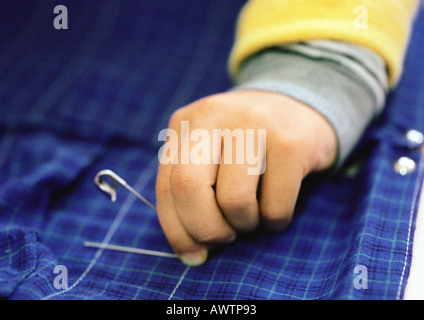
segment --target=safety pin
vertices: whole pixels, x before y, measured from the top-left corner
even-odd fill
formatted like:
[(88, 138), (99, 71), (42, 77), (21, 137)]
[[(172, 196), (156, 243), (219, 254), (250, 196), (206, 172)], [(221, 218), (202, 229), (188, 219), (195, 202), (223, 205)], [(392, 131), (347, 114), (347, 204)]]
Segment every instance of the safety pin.
[(117, 245), (108, 244), (88, 241), (84, 241), (84, 246), (111, 250), (125, 252), (155, 256), (166, 257), (171, 258), (175, 258), (179, 257), (176, 254), (170, 253), (151, 250), (136, 248)]
[[(100, 171), (95, 177), (94, 181), (99, 188), (110, 195), (112, 202), (115, 202), (117, 197), (115, 187), (122, 186), (124, 187), (138, 198), (147, 205), (156, 211), (156, 207), (150, 202), (131, 187), (127, 184), (128, 183), (112, 171), (108, 169)], [(108, 178), (111, 184), (108, 184), (104, 181), (104, 177)]]
[[(150, 202), (135, 190), (124, 180), (111, 170), (108, 169), (98, 172), (94, 179), (95, 184), (103, 191), (107, 193), (110, 197), (112, 202), (116, 202), (117, 196), (115, 188), (120, 186), (124, 187), (144, 203), (154, 210), (156, 211), (156, 207)], [(109, 244), (107, 243), (101, 243), (89, 241), (85, 241), (83, 246), (117, 251), (126, 252), (171, 258), (175, 258), (179, 257), (176, 254), (151, 250)], [(109, 183), (104, 180), (108, 179)]]

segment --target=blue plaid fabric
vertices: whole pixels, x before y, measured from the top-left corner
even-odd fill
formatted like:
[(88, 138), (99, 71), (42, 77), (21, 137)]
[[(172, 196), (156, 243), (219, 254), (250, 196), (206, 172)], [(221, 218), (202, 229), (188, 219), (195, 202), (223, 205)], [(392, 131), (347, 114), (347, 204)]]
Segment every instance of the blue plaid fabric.
[[(0, 1), (0, 139), (0, 297), (6, 299), (353, 299), (402, 299), (410, 268), (419, 187), (423, 180), (423, 164), (419, 151), (409, 148), (402, 134), (410, 127), (424, 132), (424, 66), (422, 62), (422, 44), (424, 40), (424, 14), (422, 10), (415, 25), (401, 83), (391, 95), (384, 113), (371, 125), (357, 149), (343, 168), (335, 174), (305, 179), (293, 224), (282, 234), (269, 234), (264, 229), (237, 240), (234, 244), (216, 249), (205, 265), (198, 267), (186, 267), (177, 259), (133, 254), (83, 247), (84, 240), (171, 252), (154, 211), (123, 189), (118, 189), (118, 200), (112, 204), (92, 182), (97, 172), (107, 168), (113, 170), (149, 200), (155, 201), (154, 185), (158, 160), (158, 132), (165, 128), (173, 110), (201, 97), (232, 87), (225, 70), (238, 12), (244, 0), (60, 1), (68, 10), (68, 30), (56, 30), (53, 26), (55, 1)], [(393, 164), (401, 155), (414, 159), (419, 167), (412, 173), (403, 177), (393, 170)], [(54, 267), (64, 265), (68, 271), (68, 289), (56, 289)], [(365, 266), (368, 272), (368, 289), (358, 289), (354, 286), (356, 266)]]

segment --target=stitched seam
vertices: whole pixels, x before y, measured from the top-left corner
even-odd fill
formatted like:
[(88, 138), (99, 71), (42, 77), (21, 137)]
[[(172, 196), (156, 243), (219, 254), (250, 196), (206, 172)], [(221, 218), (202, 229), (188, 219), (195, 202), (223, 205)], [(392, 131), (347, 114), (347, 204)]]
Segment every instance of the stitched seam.
[(397, 294), (397, 300), (401, 300), (401, 293), (405, 276), (407, 261), (409, 253), (409, 249), (411, 241), (410, 241), (412, 230), (413, 219), (415, 212), (416, 203), (418, 200), (419, 191), (424, 174), (424, 148), (421, 153), (419, 167), (419, 172), (415, 184), (410, 212), (410, 216), (406, 248), (404, 264), (400, 281)]

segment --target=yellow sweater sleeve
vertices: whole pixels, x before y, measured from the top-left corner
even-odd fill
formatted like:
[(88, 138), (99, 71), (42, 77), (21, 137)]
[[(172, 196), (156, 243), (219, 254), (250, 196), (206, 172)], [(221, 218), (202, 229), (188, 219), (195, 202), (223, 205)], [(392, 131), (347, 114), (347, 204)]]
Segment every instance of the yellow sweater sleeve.
[[(396, 83), (400, 76), (413, 18), (418, 4), (418, 0), (277, 0), (250, 0), (241, 11), (238, 22), (235, 42), (229, 60), (229, 69), (232, 76), (237, 79), (240, 66), (244, 59), (257, 52), (266, 48), (292, 42), (328, 39), (356, 44), (372, 50), (380, 55), (385, 61), (387, 66), (390, 85), (392, 86)], [(358, 18), (362, 23), (367, 22), (365, 28), (358, 28)]]

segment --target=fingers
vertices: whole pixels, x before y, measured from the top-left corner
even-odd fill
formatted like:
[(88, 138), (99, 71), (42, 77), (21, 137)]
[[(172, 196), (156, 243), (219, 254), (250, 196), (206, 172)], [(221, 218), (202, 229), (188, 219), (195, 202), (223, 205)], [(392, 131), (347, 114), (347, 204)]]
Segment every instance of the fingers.
[(157, 210), (160, 223), (167, 238), (174, 250), (185, 264), (193, 266), (202, 264), (206, 261), (208, 247), (213, 245), (232, 242), (235, 238), (236, 234), (224, 218), (216, 202), (214, 190), (210, 182), (216, 170), (209, 166), (172, 165), (174, 166), (160, 166), (157, 183), (157, 193), (158, 203)]
[(164, 233), (168, 241), (177, 255), (178, 255), (184, 264), (193, 266), (200, 265), (206, 261), (208, 250), (206, 246), (195, 241), (187, 232), (181, 222), (176, 212), (173, 201), (173, 197), (170, 185), (170, 173), (172, 168), (172, 164), (165, 165), (160, 165), (159, 167), (156, 184), (157, 208), (158, 218)]
[[(179, 157), (178, 151), (175, 147), (174, 142), (168, 141), (170, 145), (170, 150), (159, 155), (160, 157), (160, 163), (157, 176), (156, 185), (157, 207), (158, 218), (165, 235), (170, 244), (175, 252), (186, 265), (196, 266), (205, 262), (207, 257), (208, 251), (207, 246), (195, 240), (187, 231), (181, 222), (176, 210), (174, 203), (174, 197), (171, 188), (171, 182), (170, 178), (173, 167), (172, 159)], [(181, 131), (177, 121), (171, 119), (170, 128), (177, 138), (181, 135)], [(167, 157), (170, 162), (165, 160)]]
[(267, 154), (267, 167), (261, 179), (260, 188), (260, 213), (263, 224), (269, 229), (273, 231), (280, 231), (286, 228), (290, 223), (292, 219), (301, 184), (303, 177), (303, 172), (297, 162), (298, 156), (287, 149), (283, 150), (275, 148)]
[[(158, 175), (156, 188), (158, 217), (164, 232), (169, 242), (184, 263), (190, 265), (198, 265), (203, 263), (206, 259), (208, 247), (218, 244), (232, 242), (235, 237), (235, 232), (227, 222), (216, 202), (214, 187), (218, 168), (217, 164), (181, 164), (183, 156), (180, 148), (177, 154), (178, 160), (174, 164), (160, 165)], [(176, 123), (171, 121), (170, 128), (175, 128), (179, 138), (189, 133), (181, 131)], [(190, 151), (192, 146), (188, 146)]]
[(195, 166), (175, 165), (172, 170), (171, 175), (171, 189), (177, 214), (182, 224), (190, 236), (194, 238), (197, 242), (209, 245), (213, 245), (232, 242), (235, 237), (235, 233), (223, 216), (216, 201), (213, 185), (207, 171), (216, 176), (215, 170), (210, 170), (211, 166)]
[(254, 230), (259, 223), (259, 207), (257, 199), (257, 191), (259, 179), (259, 175), (248, 175), (248, 166), (240, 164), (220, 164), (219, 169), (216, 187), (216, 196), (218, 204), (224, 216), (233, 229), (239, 232), (248, 232)]
[[(237, 163), (237, 146), (227, 153), (233, 152), (231, 162), (225, 162), (225, 142), (217, 149), (222, 163), (218, 165), (215, 161), (215, 151), (201, 146), (197, 141), (204, 141), (204, 137), (213, 137), (213, 119), (202, 114), (202, 119), (209, 119), (206, 126), (204, 122), (197, 123), (190, 119), (190, 129), (203, 128), (196, 131), (199, 140), (191, 141), (192, 136), (188, 126), (190, 110), (186, 109), (180, 111), (172, 118), (169, 126), (174, 132), (175, 141), (182, 142), (174, 155), (177, 161), (168, 164), (160, 163), (156, 187), (158, 217), (166, 237), (173, 249), (185, 264), (195, 266), (205, 262), (210, 247), (234, 241), (237, 232), (248, 232), (256, 228), (261, 221), (271, 230), (282, 230), (288, 225), (292, 218), (301, 183), (306, 171), (300, 149), (305, 149), (288, 135), (276, 130), (271, 135), (269, 150), (253, 152), (258, 157), (245, 157), (242, 164)], [(252, 162), (247, 160), (257, 159), (256, 167), (258, 174), (249, 174)], [(217, 128), (233, 127), (230, 125), (226, 126), (226, 119), (222, 119)], [(207, 163), (200, 161), (192, 161), (192, 154), (199, 155), (196, 160), (209, 159)], [(190, 134), (190, 141), (183, 145), (183, 139)], [(183, 129), (183, 122), (187, 122), (187, 130)], [(213, 149), (214, 142), (207, 145)], [(246, 151), (256, 149), (246, 147)], [(262, 141), (258, 132), (257, 138)], [(248, 131), (241, 130), (243, 134)], [(189, 152), (185, 154), (182, 149)], [(207, 109), (201, 109), (202, 113)]]

